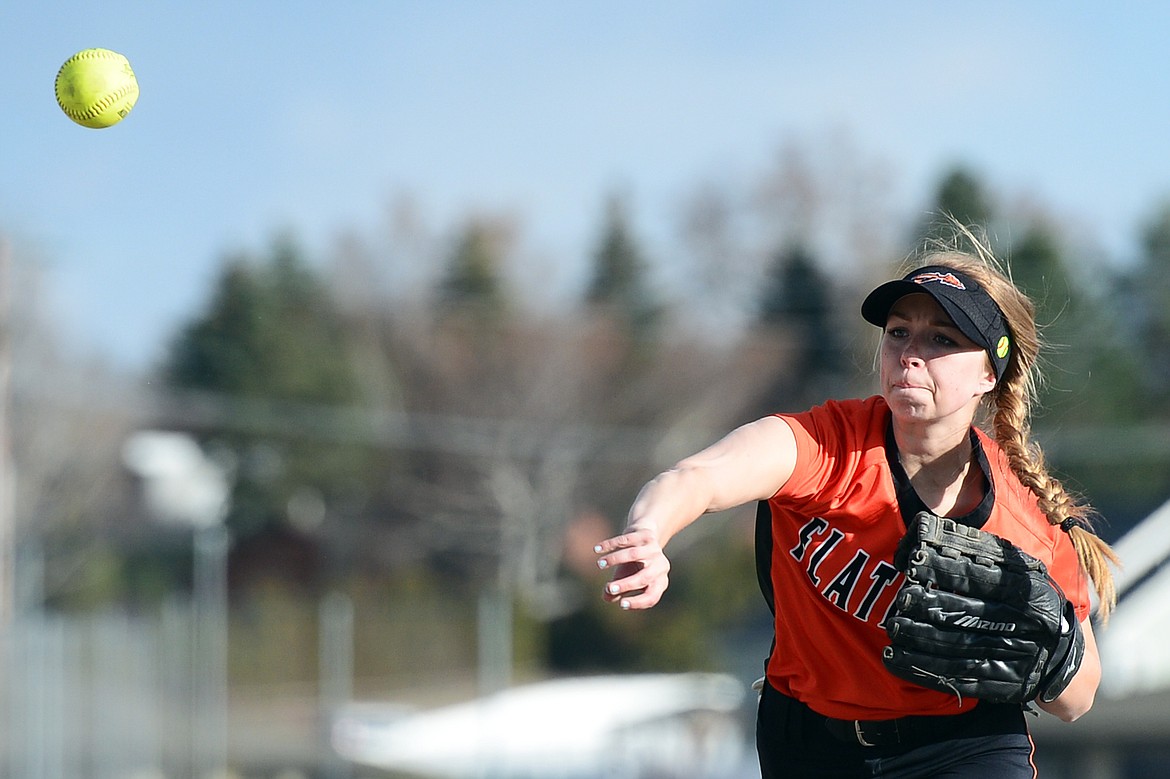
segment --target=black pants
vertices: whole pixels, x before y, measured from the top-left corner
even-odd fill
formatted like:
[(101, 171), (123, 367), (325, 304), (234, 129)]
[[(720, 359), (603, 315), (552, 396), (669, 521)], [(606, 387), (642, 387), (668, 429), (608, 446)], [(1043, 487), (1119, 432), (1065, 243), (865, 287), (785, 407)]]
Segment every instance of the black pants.
[(765, 684), (762, 690), (757, 719), (756, 741), (763, 779), (855, 779), (877, 777), (888, 779), (1035, 779), (1036, 773), (1032, 760), (1033, 747), (1020, 705), (982, 703), (969, 713), (949, 718), (937, 728), (937, 737), (931, 737), (933, 721), (924, 730), (896, 742), (864, 747), (855, 737), (846, 738), (852, 728), (831, 727), (825, 717)]

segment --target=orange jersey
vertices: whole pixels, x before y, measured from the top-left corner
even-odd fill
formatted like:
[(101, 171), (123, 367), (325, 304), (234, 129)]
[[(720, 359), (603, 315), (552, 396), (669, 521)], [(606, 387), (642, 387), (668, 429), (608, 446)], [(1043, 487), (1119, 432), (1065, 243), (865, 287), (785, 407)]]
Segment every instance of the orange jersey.
[[(775, 615), (775, 641), (765, 669), (773, 688), (801, 701), (822, 715), (842, 719), (886, 719), (908, 715), (954, 714), (972, 708), (976, 702), (920, 687), (895, 677), (886, 670), (880, 656), (888, 642), (883, 623), (904, 578), (892, 565), (895, 551), (916, 500), (888, 445), (891, 415), (882, 397), (830, 402), (800, 414), (780, 415), (794, 431), (798, 451), (795, 471), (778, 494), (761, 504), (757, 528), (757, 561), (761, 585)], [(1047, 565), (1050, 575), (1075, 606), (1079, 620), (1089, 614), (1088, 582), (1069, 537), (1041, 513), (1034, 495), (1017, 480), (1000, 448), (981, 431), (973, 431), (976, 454), (991, 487), (971, 523), (1009, 540)]]

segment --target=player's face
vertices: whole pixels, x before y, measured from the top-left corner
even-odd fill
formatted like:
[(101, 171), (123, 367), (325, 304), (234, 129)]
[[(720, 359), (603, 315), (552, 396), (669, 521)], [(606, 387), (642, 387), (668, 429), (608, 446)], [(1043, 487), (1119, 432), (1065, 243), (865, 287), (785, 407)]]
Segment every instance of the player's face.
[(960, 332), (937, 302), (928, 294), (912, 294), (899, 299), (890, 310), (883, 336), (880, 357), (880, 375), (883, 394), (895, 416), (926, 422), (951, 418), (964, 427), (969, 425), (982, 396), (995, 386), (995, 377), (987, 353)]

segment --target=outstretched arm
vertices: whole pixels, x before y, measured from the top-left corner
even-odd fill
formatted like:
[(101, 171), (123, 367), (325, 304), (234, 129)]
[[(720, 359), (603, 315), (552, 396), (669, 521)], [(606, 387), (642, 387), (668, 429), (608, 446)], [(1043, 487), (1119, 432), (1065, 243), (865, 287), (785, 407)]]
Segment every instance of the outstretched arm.
[(770, 498), (785, 484), (795, 468), (796, 452), (795, 437), (787, 422), (777, 417), (766, 417), (736, 429), (711, 446), (681, 461), (643, 486), (628, 513), (626, 528), (622, 534), (601, 542), (595, 548), (600, 569), (614, 571), (612, 580), (606, 585), (605, 598), (627, 609), (647, 609), (657, 604), (668, 584), (669, 561), (662, 550), (672, 537), (705, 513), (721, 511), (752, 501)]

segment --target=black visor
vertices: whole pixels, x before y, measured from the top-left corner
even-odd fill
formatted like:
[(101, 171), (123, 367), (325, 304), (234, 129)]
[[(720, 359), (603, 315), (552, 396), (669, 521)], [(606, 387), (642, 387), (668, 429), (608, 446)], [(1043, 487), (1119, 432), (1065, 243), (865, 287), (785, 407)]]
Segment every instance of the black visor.
[(926, 293), (935, 299), (963, 334), (986, 351), (990, 357), (997, 379), (1002, 376), (1010, 355), (1011, 339), (1005, 318), (996, 303), (981, 286), (967, 275), (946, 266), (927, 266), (913, 271), (900, 280), (886, 282), (872, 291), (861, 305), (864, 320), (884, 328), (890, 310), (896, 301), (909, 294)]

